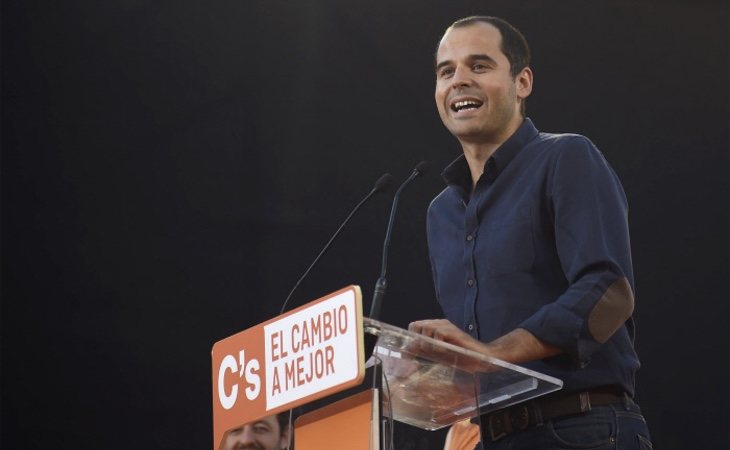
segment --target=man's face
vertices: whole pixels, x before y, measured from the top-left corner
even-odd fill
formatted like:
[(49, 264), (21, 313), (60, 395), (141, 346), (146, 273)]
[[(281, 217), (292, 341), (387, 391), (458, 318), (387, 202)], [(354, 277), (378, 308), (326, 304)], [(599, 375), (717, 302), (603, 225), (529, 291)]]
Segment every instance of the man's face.
[(498, 29), (487, 23), (477, 23), (449, 30), (441, 40), (436, 57), (436, 79), (435, 98), (440, 117), (448, 130), (463, 143), (501, 143), (514, 132), (521, 122), (520, 103), (531, 91), (532, 75), (529, 68), (525, 69), (515, 78), (511, 77), (509, 61), (500, 49), (501, 35)]
[(232, 430), (227, 433), (223, 450), (279, 450), (287, 448), (287, 433), (282, 434), (276, 416), (270, 416), (255, 422), (240, 427)]

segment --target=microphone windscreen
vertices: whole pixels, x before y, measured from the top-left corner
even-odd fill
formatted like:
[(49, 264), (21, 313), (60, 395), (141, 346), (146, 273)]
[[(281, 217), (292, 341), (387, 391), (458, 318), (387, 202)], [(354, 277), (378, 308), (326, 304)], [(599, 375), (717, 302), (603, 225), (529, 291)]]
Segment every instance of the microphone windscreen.
[(418, 163), (414, 170), (416, 172), (420, 175), (424, 174), (427, 169), (428, 169), (429, 163), (429, 162), (425, 160)]
[(387, 189), (390, 185), (392, 183), (393, 177), (390, 173), (386, 173), (380, 177), (376, 182), (374, 186), (374, 191), (378, 192)]

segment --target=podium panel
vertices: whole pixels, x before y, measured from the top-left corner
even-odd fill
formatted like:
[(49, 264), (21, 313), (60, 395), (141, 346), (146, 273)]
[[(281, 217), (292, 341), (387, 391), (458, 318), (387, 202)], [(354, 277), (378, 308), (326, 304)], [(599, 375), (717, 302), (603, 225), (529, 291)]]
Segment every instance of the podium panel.
[(369, 389), (301, 416), (295, 421), (295, 444), (297, 450), (380, 450), (379, 429), (380, 416), (379, 411), (379, 393), (377, 389)]
[(363, 345), (362, 298), (359, 287), (353, 285), (342, 289), (260, 324), (216, 342), (212, 349), (213, 449), (219, 447), (226, 432), (240, 426), (316, 400), (361, 384), (365, 374)]

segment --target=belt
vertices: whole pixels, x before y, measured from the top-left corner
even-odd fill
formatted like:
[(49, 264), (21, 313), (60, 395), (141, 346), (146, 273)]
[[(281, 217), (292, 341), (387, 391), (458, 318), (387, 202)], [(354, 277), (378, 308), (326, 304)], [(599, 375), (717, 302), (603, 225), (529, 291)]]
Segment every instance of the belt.
[(625, 393), (620, 394), (598, 390), (592, 391), (550, 396), (515, 405), (492, 412), (482, 417), (483, 435), (492, 441), (496, 441), (510, 434), (547, 421), (565, 416), (578, 414), (590, 411), (592, 406), (601, 406), (626, 402), (630, 397)]

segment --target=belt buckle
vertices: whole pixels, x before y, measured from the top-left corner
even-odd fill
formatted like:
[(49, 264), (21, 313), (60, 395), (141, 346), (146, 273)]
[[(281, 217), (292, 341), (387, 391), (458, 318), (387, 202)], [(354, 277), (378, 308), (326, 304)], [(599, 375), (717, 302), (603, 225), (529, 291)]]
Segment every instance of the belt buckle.
[(502, 410), (503, 411), (497, 411), (490, 414), (488, 424), (491, 441), (494, 442), (504, 437), (508, 434), (505, 427), (506, 411)]
[(526, 405), (517, 405), (517, 406), (498, 411), (490, 414), (488, 423), (491, 441), (493, 442), (503, 438), (512, 432), (525, 430), (529, 425), (529, 413)]
[(510, 414), (510, 420), (512, 427), (513, 431), (521, 431), (526, 429), (529, 425), (529, 414), (528, 409), (526, 405), (518, 405), (518, 407), (513, 410), (514, 415)]

